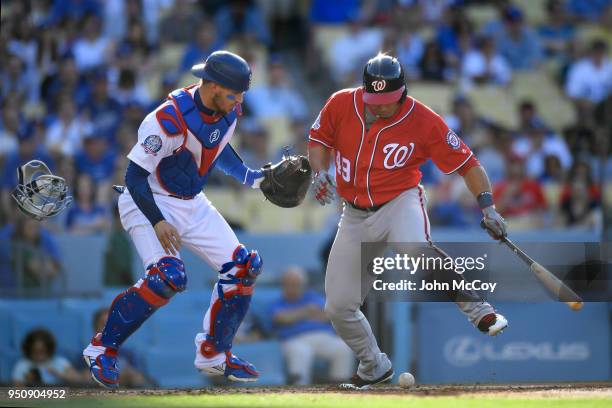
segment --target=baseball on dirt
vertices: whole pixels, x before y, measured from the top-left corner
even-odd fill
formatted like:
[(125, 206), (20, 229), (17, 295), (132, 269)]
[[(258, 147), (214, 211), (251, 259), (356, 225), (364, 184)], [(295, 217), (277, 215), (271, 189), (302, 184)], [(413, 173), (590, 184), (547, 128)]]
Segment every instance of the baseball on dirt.
[(412, 386), (415, 384), (415, 380), (414, 376), (410, 373), (409, 372), (405, 372), (401, 374), (400, 375), (398, 381), (399, 385), (402, 387), (407, 388)]

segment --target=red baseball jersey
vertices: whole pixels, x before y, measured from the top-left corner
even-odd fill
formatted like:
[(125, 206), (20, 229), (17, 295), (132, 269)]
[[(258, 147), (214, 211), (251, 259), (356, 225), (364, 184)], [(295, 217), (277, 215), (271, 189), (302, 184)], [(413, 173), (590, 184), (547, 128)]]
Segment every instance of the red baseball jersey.
[(368, 207), (383, 204), (393, 199), (406, 190), (419, 185), (422, 175), (419, 169), (430, 157), (442, 172), (449, 174), (461, 169), (461, 174), (478, 163), (469, 147), (449, 128), (441, 117), (416, 99), (408, 97), (393, 117), (376, 119), (367, 132), (365, 124), (365, 106), (362, 99), (363, 88), (339, 90), (329, 98), (310, 130), (310, 144), (319, 144), (333, 149), (336, 171), (337, 190), (340, 196), (357, 206)]

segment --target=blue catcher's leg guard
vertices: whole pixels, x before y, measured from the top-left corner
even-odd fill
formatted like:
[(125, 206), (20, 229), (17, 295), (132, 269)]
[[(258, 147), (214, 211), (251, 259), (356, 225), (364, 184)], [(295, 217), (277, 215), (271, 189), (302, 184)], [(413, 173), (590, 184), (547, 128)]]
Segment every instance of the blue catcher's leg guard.
[[(218, 298), (211, 307), (210, 316), (210, 325), (207, 337), (200, 347), (200, 352), (204, 357), (211, 358), (223, 352), (227, 355), (225, 374), (228, 378), (243, 381), (251, 381), (257, 378), (258, 374), (252, 365), (233, 356), (230, 351), (236, 331), (243, 320), (248, 310), (256, 278), (261, 272), (263, 264), (261, 258), (256, 251), (249, 252), (243, 245), (239, 245), (233, 253), (232, 261), (223, 265), (220, 273), (220, 277), (215, 287)], [(236, 270), (232, 275), (231, 270)]]
[(183, 263), (180, 259), (172, 257), (165, 257), (149, 267), (146, 277), (138, 284), (130, 288), (115, 298), (110, 308), (107, 323), (102, 333), (101, 342), (103, 346), (117, 348), (148, 318), (159, 308), (168, 303), (169, 299), (177, 293), (185, 290), (187, 279)]
[[(149, 267), (146, 276), (133, 286), (116, 297), (110, 307), (107, 322), (102, 332), (95, 335), (89, 347), (84, 350), (85, 360), (90, 368), (93, 379), (100, 384), (108, 388), (117, 388), (119, 372), (116, 363), (117, 348), (134, 332), (160, 307), (168, 303), (169, 299), (177, 293), (185, 290), (187, 280), (183, 263), (180, 259), (172, 257), (165, 257)], [(95, 353), (95, 349), (104, 349), (103, 353)]]

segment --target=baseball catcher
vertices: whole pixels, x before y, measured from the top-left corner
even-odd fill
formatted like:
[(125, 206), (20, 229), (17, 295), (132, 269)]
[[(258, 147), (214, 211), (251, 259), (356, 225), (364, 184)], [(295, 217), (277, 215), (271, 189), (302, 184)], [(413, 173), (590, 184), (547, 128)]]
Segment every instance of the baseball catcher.
[(263, 167), (264, 178), (261, 183), (260, 188), (265, 197), (271, 202), (279, 207), (290, 208), (298, 206), (303, 200), (308, 190), (311, 179), (312, 170), (307, 157), (299, 155), (293, 155), (289, 156), (283, 156), (282, 160), (274, 165), (270, 163)]

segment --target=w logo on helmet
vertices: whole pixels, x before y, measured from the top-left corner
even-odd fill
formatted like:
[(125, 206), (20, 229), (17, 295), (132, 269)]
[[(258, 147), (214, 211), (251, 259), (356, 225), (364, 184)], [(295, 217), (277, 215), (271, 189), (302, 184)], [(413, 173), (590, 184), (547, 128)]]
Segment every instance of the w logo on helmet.
[(379, 92), (385, 89), (386, 85), (386, 81), (384, 80), (376, 80), (371, 83), (373, 90)]

